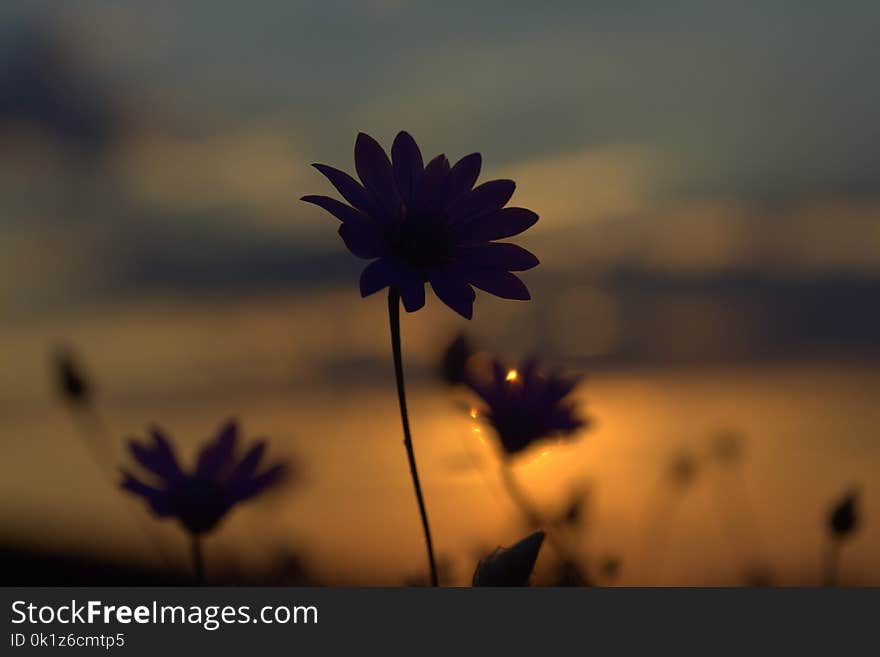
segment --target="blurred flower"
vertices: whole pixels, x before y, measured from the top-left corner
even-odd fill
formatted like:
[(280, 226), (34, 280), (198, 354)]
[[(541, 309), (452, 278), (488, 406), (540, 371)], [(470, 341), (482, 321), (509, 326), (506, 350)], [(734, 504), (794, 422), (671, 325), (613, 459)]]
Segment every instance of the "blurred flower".
[(696, 456), (688, 450), (681, 450), (673, 455), (668, 465), (668, 476), (670, 481), (673, 485), (682, 489), (686, 488), (693, 483), (698, 473), (698, 464)]
[(478, 563), (472, 582), (472, 586), (527, 586), (545, 536), (544, 531), (538, 531), (528, 536), (509, 548), (499, 548), (486, 558)]
[(598, 570), (605, 581), (609, 583), (614, 581), (619, 577), (622, 567), (622, 561), (620, 557), (615, 555), (607, 555), (600, 560)]
[(584, 523), (590, 494), (590, 488), (588, 484), (582, 481), (573, 485), (569, 494), (567, 502), (558, 515), (558, 521), (562, 524), (574, 528), (578, 528)]
[(577, 415), (575, 402), (567, 397), (578, 383), (578, 379), (570, 379), (553, 372), (541, 372), (534, 360), (526, 361), (520, 370), (506, 370), (499, 361), (494, 360), (488, 380), (483, 381), (471, 376), (468, 385), (487, 404), (481, 413), (494, 428), (505, 452), (512, 455), (522, 451), (536, 441), (562, 436), (569, 436), (579, 429), (588, 425), (588, 421)]
[(760, 587), (758, 588), (770, 587), (774, 585), (774, 579), (771, 571), (765, 567), (759, 566), (754, 566), (745, 572), (744, 585), (748, 587)]
[(446, 349), (443, 355), (441, 366), (441, 372), (443, 380), (450, 385), (457, 385), (466, 383), (468, 378), (467, 366), (473, 351), (470, 343), (463, 333), (459, 333)]
[(392, 145), (391, 161), (375, 139), (361, 132), (355, 143), (355, 167), (362, 184), (340, 170), (321, 164), (313, 164), (331, 182), (349, 205), (327, 196), (306, 195), (301, 199), (323, 208), (343, 222), (338, 231), (349, 250), (357, 257), (373, 260), (362, 272), (360, 283), (362, 297), (390, 286), (398, 289), (407, 312), (419, 310), (425, 303), (424, 284), (429, 281), (436, 295), (452, 309), (470, 320), (475, 294), (472, 285), (503, 298), (525, 300), (531, 298), (523, 282), (511, 272), (528, 270), (539, 264), (536, 256), (514, 244), (493, 242), (523, 232), (538, 221), (538, 215), (524, 208), (504, 207), (516, 188), (512, 180), (493, 180), (473, 188), (481, 170), (481, 154), (469, 154), (452, 166), (442, 153), (425, 165), (416, 142), (407, 132), (399, 132)]
[(56, 379), (57, 388), (62, 398), (70, 403), (87, 405), (91, 399), (92, 388), (70, 351), (65, 349), (60, 349), (54, 353), (53, 362), (53, 367)]
[(726, 429), (719, 432), (713, 436), (711, 444), (711, 453), (719, 463), (726, 465), (735, 465), (741, 461), (743, 456), (745, 439), (741, 433), (732, 429)]
[(589, 586), (590, 582), (586, 579), (579, 565), (573, 560), (569, 558), (563, 558), (556, 566), (555, 571), (551, 580), (551, 586), (558, 587), (582, 587)]
[(858, 529), (859, 521), (858, 510), (859, 496), (860, 494), (858, 489), (852, 489), (840, 500), (832, 507), (828, 519), (829, 529), (835, 539), (842, 540)]
[(190, 473), (182, 471), (169, 440), (161, 430), (155, 427), (150, 430), (153, 444), (144, 444), (132, 439), (128, 446), (138, 463), (152, 474), (156, 485), (145, 483), (123, 469), (124, 479), (122, 488), (145, 499), (158, 517), (176, 517), (193, 535), (210, 531), (234, 505), (259, 494), (278, 482), (286, 471), (286, 464), (276, 464), (257, 474), (266, 445), (265, 441), (259, 441), (248, 450), (240, 460), (236, 456), (238, 425), (233, 419), (221, 428), (215, 440), (204, 446), (199, 454), (195, 470)]

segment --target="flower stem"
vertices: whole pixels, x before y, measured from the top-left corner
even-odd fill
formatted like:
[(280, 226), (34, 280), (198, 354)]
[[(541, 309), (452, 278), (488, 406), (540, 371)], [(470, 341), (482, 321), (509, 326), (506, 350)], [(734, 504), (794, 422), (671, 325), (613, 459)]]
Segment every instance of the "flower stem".
[[(89, 453), (94, 463), (104, 477), (114, 490), (119, 488), (119, 471), (114, 463), (116, 459), (113, 434), (99, 412), (98, 408), (92, 403), (72, 407), (71, 411), (77, 434), (81, 442)], [(131, 515), (166, 567), (170, 567), (172, 562), (158, 537), (154, 533), (141, 515), (136, 513)]]
[(198, 533), (191, 533), (191, 548), (195, 579), (196, 585), (200, 586), (205, 583), (205, 576), (204, 561), (201, 538)]
[(824, 562), (823, 586), (828, 587), (837, 587), (839, 576), (841, 549), (840, 541), (833, 538), (827, 546)]
[(431, 586), (438, 587), (438, 579), (428, 518), (420, 483), (410, 431), (406, 401), (401, 350), (400, 323), (399, 311), (400, 301), (400, 296), (397, 288), (391, 287), (389, 291), (388, 301), (390, 330), (396, 381), (404, 438), (404, 445), (406, 449), (413, 483), (421, 517), (430, 568)]
[(513, 473), (509, 460), (505, 458), (501, 465), (501, 476), (504, 486), (512, 500), (517, 505), (529, 524), (547, 528), (546, 537), (548, 542), (567, 566), (571, 568), (576, 580), (583, 586), (590, 586), (590, 581), (578, 563), (577, 559), (555, 533), (558, 528), (556, 523), (547, 521), (527, 493), (522, 489)]

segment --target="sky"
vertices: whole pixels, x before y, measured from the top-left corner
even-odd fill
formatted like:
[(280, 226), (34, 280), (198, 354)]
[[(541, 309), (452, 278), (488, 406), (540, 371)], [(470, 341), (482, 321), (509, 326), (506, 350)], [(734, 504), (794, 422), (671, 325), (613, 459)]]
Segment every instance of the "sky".
[[(543, 219), (524, 240), (539, 252), (545, 272), (603, 281), (617, 299), (627, 295), (606, 278), (635, 269), (678, 289), (678, 279), (746, 279), (756, 298), (795, 282), (794, 296), (812, 300), (788, 312), (790, 322), (827, 304), (827, 291), (852, 284), (873, 286), (880, 269), (880, 167), (876, 159), (880, 94), (872, 79), (879, 57), (873, 38), (880, 13), (872, 3), (846, 3), (831, 10), (816, 3), (770, 2), (758, 8), (731, 3), (597, 3), (263, 2), (259, 11), (237, 2), (78, 2), (7, 2), (0, 11), (6, 65), (3, 185), (8, 211), (2, 220), (4, 295), (22, 317), (94, 300), (126, 298), (141, 293), (342, 284), (357, 274), (321, 211), (296, 201), (302, 194), (330, 191), (308, 164), (317, 160), (351, 170), (354, 135), (365, 130), (387, 145), (401, 128), (414, 134), (426, 153), (445, 152), (453, 159), (478, 149), (484, 156), (484, 177), (511, 176), (519, 183), (514, 202), (536, 209)], [(843, 311), (843, 324), (880, 325), (869, 305), (858, 301)], [(49, 109), (60, 100), (81, 112), (83, 122), (71, 124)], [(836, 329), (818, 338), (847, 341), (849, 329)]]
[[(337, 238), (335, 221), (298, 198), (333, 190), (308, 164), (320, 161), (352, 172), (354, 137), (364, 130), (388, 147), (399, 129), (411, 132), (426, 155), (483, 153), (483, 180), (509, 176), (518, 182), (513, 203), (536, 210), (542, 220), (517, 241), (539, 255), (542, 265), (524, 275), (535, 299), (526, 305), (478, 296), (476, 319), (466, 326), (432, 299), (423, 313), (405, 319), (414, 381), (426, 383), (443, 342), (462, 328), (513, 357), (537, 351), (568, 367), (626, 372), (659, 365), (755, 366), (754, 383), (730, 388), (747, 397), (775, 380), (798, 380), (797, 372), (766, 374), (761, 367), (790, 358), (808, 362), (813, 381), (794, 405), (785, 390), (766, 404), (779, 412), (778, 434), (823, 446), (823, 430), (856, 411), (815, 410), (811, 427), (791, 409), (819, 397), (827, 360), (848, 357), (859, 367), (878, 354), (880, 327), (880, 93), (877, 2), (576, 2), (262, 1), (7, 0), (0, 5), (0, 331), (3, 432), (38, 436), (64, 422), (51, 414), (44, 358), (55, 343), (72, 343), (105, 378), (109, 412), (127, 432), (163, 412), (187, 428), (212, 426), (206, 415), (220, 403), (267, 410), (259, 397), (310, 388), (342, 396), (358, 409), (364, 382), (389, 381), (381, 300), (360, 300), (356, 282), (361, 267)], [(867, 423), (854, 425), (833, 464), (865, 463)], [(726, 410), (699, 427), (704, 434), (730, 418), (725, 374), (709, 374), (706, 396)], [(876, 390), (876, 376), (834, 371), (839, 390)], [(620, 390), (651, 400), (655, 391), (612, 381), (611, 436)], [(267, 430), (286, 426), (280, 401), (268, 410)], [(688, 406), (672, 389), (666, 401), (686, 416)], [(823, 472), (823, 494), (834, 490), (837, 472)], [(660, 426), (675, 425), (668, 411), (659, 409)], [(764, 461), (765, 484), (779, 456)], [(762, 439), (760, 422), (745, 423)]]
[(334, 158), (349, 154), (351, 124), (387, 140), (403, 125), (425, 142), (429, 151), (445, 149), (458, 155), (474, 148), (492, 154), (492, 162), (499, 164), (611, 146), (634, 145), (661, 152), (673, 160), (673, 182), (688, 192), (777, 196), (875, 190), (880, 171), (874, 157), (880, 96), (873, 81), (879, 56), (873, 42), (879, 15), (874, 2), (846, 2), (831, 9), (822, 3), (772, 2), (750, 7), (737, 3), (680, 2), (661, 8), (654, 3), (596, 3), (266, 2), (256, 11), (237, 2), (118, 3), (70, 3), (70, 20), (53, 14), (53, 20), (105, 35), (92, 47), (98, 59), (138, 94), (169, 95), (185, 110), (205, 112), (232, 121), (262, 116), (284, 120), (308, 136), (311, 147)]
[[(427, 153), (445, 151), (452, 157), (481, 150), (489, 174), (521, 173), (520, 195), (548, 206), (540, 230), (594, 220), (663, 221), (671, 232), (682, 229), (668, 214), (770, 214), (769, 221), (801, 211), (803, 204), (833, 204), (854, 244), (876, 244), (875, 216), (880, 170), (876, 157), (880, 95), (873, 79), (880, 57), (873, 41), (880, 12), (873, 3), (848, 2), (830, 9), (821, 3), (769, 2), (758, 8), (735, 3), (596, 3), (264, 2), (258, 11), (236, 2), (81, 2), (7, 2), (0, 11), (7, 51), (19, 51), (40, 35), (63, 42), (74, 62), (120, 116), (122, 146), (112, 162), (113, 186), (123, 185), (127, 203), (155, 216), (160, 209), (173, 221), (213, 214), (220, 234), (229, 222), (313, 237), (322, 234), (317, 212), (294, 202), (298, 196), (324, 184), (306, 165), (315, 160), (350, 167), (353, 136), (363, 129), (387, 144), (399, 128), (411, 131)], [(140, 222), (133, 216), (126, 229), (137, 235)]]

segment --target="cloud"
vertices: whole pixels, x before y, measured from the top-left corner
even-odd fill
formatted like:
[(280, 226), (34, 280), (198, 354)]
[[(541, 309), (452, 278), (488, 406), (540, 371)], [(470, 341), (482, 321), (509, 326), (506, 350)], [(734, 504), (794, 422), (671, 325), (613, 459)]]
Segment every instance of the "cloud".
[(512, 177), (518, 184), (512, 203), (533, 209), (542, 217), (535, 228), (522, 236), (521, 241), (534, 247), (546, 269), (605, 273), (619, 267), (696, 276), (735, 270), (761, 272), (767, 275), (798, 275), (855, 274), (873, 276), (880, 272), (880, 200), (838, 195), (799, 195), (771, 206), (742, 197), (714, 195), (692, 196), (669, 195), (666, 182), (668, 171), (677, 169), (677, 163), (671, 155), (635, 146), (622, 145), (533, 159), (491, 171), (491, 177)]
[(620, 216), (630, 216), (646, 210), (651, 202), (661, 169), (662, 159), (659, 154), (637, 146), (622, 145), (581, 151), (529, 160), (506, 167), (497, 172), (499, 176), (513, 178), (518, 184), (513, 204), (535, 209), (542, 217), (534, 230), (538, 232), (557, 231), (595, 221)]
[(116, 166), (123, 185), (134, 201), (170, 214), (196, 214), (214, 211), (235, 212), (248, 222), (281, 224), (297, 216), (297, 191), (305, 188), (309, 171), (301, 153), (302, 147), (295, 131), (288, 126), (261, 124), (257, 127), (242, 127), (229, 132), (203, 134), (196, 136), (177, 136), (166, 131), (148, 130), (139, 133), (121, 150)]

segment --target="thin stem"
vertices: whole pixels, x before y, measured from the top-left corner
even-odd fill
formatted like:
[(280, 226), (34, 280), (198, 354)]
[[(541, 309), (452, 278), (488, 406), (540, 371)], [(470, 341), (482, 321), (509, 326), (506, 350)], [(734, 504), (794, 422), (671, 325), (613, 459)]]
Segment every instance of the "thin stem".
[(520, 486), (514, 475), (508, 459), (504, 458), (501, 465), (501, 476), (504, 486), (511, 498), (526, 518), (530, 524), (538, 526), (545, 526), (548, 531), (546, 535), (549, 543), (568, 567), (572, 568), (577, 579), (584, 585), (589, 585), (589, 580), (582, 570), (577, 560), (571, 553), (567, 547), (556, 535), (556, 523), (546, 521), (537, 506)]
[[(93, 404), (73, 405), (71, 412), (76, 429), (77, 436), (90, 455), (97, 468), (113, 488), (117, 489), (119, 485), (119, 471), (115, 464), (116, 457), (113, 434), (97, 409)], [(132, 517), (154, 549), (166, 567), (172, 567), (172, 562), (158, 538), (146, 524), (143, 517), (136, 513)]]
[(391, 287), (389, 291), (388, 301), (390, 330), (396, 381), (404, 438), (404, 445), (406, 449), (413, 483), (421, 517), (430, 568), (431, 586), (438, 587), (438, 579), (428, 518), (419, 479), (414, 450), (411, 437), (405, 394), (404, 379), (401, 350), (400, 323), (399, 311), (400, 297), (397, 288)]
[(823, 585), (827, 587), (838, 587), (840, 560), (841, 544), (839, 540), (832, 538), (828, 545), (825, 557), (824, 570), (824, 580)]
[(79, 437), (100, 471), (112, 481), (116, 478), (117, 473), (114, 462), (113, 438), (95, 407), (91, 405), (79, 405), (72, 407), (72, 413)]
[(725, 482), (720, 481), (721, 473), (717, 473), (714, 484), (715, 502), (719, 512), (719, 518), (734, 553), (740, 561), (740, 567), (744, 575), (766, 574), (766, 563), (755, 516), (749, 501), (748, 489), (743, 471), (737, 462), (729, 466), (730, 471)]
[(507, 491), (511, 498), (526, 518), (529, 523), (533, 525), (542, 525), (544, 520), (529, 496), (522, 490), (513, 474), (512, 469), (506, 459), (505, 459), (501, 467), (501, 474), (502, 480)]
[(195, 580), (197, 586), (202, 586), (205, 582), (205, 572), (201, 536), (197, 533), (191, 533), (191, 548), (194, 572)]
[(640, 573), (636, 571), (642, 586), (656, 586), (664, 571), (664, 565), (672, 527), (689, 488), (677, 486), (671, 489), (667, 477), (663, 476), (657, 482), (656, 491), (649, 496), (648, 501), (641, 514), (639, 525), (639, 562), (644, 570)]

